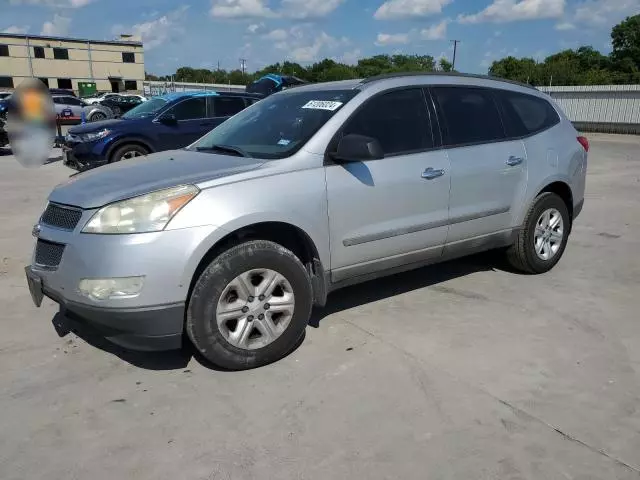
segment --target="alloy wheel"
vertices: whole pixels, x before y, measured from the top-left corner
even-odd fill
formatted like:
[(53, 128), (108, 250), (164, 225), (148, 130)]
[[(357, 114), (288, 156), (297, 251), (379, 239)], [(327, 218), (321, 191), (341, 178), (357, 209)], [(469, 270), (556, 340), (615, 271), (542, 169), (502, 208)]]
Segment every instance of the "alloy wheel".
[(542, 260), (547, 261), (553, 258), (561, 248), (564, 237), (564, 224), (562, 216), (556, 208), (551, 208), (546, 210), (541, 214), (536, 223), (534, 237), (534, 246), (536, 254)]

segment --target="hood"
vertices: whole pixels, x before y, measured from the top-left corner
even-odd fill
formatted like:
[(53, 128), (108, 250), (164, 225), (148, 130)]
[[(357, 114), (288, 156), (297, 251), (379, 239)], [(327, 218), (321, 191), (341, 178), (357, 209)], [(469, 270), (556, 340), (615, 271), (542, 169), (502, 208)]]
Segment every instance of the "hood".
[(87, 209), (100, 207), (112, 202), (132, 197), (153, 191), (183, 184), (197, 184), (204, 181), (233, 175), (252, 170), (263, 164), (265, 160), (180, 150), (155, 153), (151, 155), (107, 165), (74, 175), (54, 189), (49, 196), (50, 201)]
[(107, 119), (109, 120), (105, 120), (93, 122), (87, 122), (87, 123), (71, 127), (68, 131), (70, 134), (75, 135), (89, 133), (101, 130), (105, 128), (115, 129), (122, 125), (123, 123), (127, 123), (129, 126), (140, 121), (138, 120)]

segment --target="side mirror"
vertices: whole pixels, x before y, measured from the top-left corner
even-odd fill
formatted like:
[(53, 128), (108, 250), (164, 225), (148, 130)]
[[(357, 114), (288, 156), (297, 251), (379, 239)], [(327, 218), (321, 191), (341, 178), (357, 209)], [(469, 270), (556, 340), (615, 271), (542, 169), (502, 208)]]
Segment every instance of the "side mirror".
[(159, 122), (164, 124), (167, 125), (176, 125), (177, 123), (177, 119), (174, 114), (168, 113), (169, 114), (164, 114), (159, 117)]
[(375, 160), (384, 158), (384, 152), (378, 140), (371, 137), (355, 134), (348, 134), (342, 138), (338, 144), (336, 151), (330, 156), (333, 160), (339, 163), (357, 162), (369, 160)]

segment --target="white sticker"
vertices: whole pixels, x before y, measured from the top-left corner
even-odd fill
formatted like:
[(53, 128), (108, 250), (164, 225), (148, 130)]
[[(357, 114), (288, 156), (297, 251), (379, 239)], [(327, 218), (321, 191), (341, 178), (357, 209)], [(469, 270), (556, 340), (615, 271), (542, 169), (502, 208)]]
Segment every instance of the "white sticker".
[(306, 109), (315, 109), (333, 111), (337, 110), (344, 103), (336, 101), (331, 101), (311, 100), (301, 108)]
[(290, 140), (285, 139), (281, 139), (278, 141), (278, 145), (285, 146), (289, 145), (290, 144)]

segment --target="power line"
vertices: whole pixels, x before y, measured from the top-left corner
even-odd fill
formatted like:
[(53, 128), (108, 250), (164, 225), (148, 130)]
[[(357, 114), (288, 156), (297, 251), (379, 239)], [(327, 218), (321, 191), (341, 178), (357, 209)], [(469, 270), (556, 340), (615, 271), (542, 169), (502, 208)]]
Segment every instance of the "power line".
[(460, 40), (451, 40), (452, 43), (453, 41), (454, 46), (453, 57), (452, 66), (452, 70), (455, 70), (455, 66), (457, 49), (457, 44), (460, 43)]

